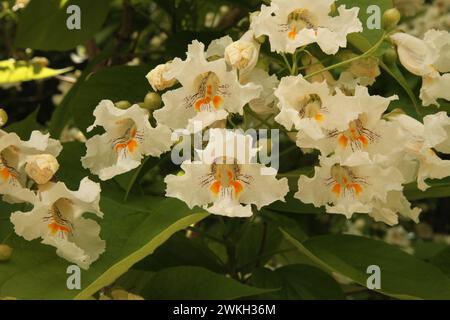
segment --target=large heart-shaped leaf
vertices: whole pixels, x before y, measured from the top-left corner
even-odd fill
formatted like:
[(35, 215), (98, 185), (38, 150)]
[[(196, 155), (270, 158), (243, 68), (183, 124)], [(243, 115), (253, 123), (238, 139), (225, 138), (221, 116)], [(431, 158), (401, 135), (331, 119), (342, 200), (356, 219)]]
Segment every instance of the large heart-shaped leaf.
[[(15, 44), (17, 47), (44, 50), (58, 50), (63, 51), (72, 49), (78, 45), (83, 44), (93, 36), (101, 27), (107, 16), (109, 9), (109, 0), (48, 0), (44, 1), (32, 0), (19, 16), (19, 24)], [(67, 21), (71, 21), (73, 14), (77, 14), (80, 20), (80, 29), (69, 29), (67, 25)], [(79, 13), (71, 10), (67, 10), (70, 6), (74, 5), (79, 7)]]
[(258, 298), (265, 299), (303, 300), (320, 299), (344, 299), (343, 293), (337, 282), (328, 274), (317, 268), (307, 265), (296, 264), (282, 267), (274, 271), (264, 268), (257, 269), (251, 276), (250, 283), (255, 286), (265, 288), (282, 288), (276, 291), (258, 296)]
[[(379, 41), (384, 32), (382, 25), (381, 17), (385, 10), (392, 8), (392, 0), (375, 0), (368, 2), (362, 2), (359, 0), (337, 0), (336, 6), (344, 5), (348, 8), (359, 7), (359, 18), (363, 26), (363, 32), (350, 34), (348, 39), (352, 44), (357, 46), (359, 50), (365, 51)], [(373, 25), (373, 19), (376, 18), (380, 23), (380, 29)], [(379, 12), (380, 16), (377, 16)]]
[[(102, 196), (101, 207), (105, 215), (104, 219), (100, 223), (102, 227), (101, 237), (107, 242), (106, 252), (86, 271), (82, 271), (81, 276), (82, 290), (69, 290), (66, 285), (67, 277), (66, 270), (70, 264), (56, 255), (54, 248), (39, 243), (39, 241), (28, 242), (16, 236), (12, 237), (8, 243), (15, 249), (10, 262), (0, 264), (0, 296), (11, 296), (24, 299), (86, 299), (102, 288), (110, 284), (137, 262), (150, 254), (174, 233), (206, 217), (207, 213), (195, 213), (188, 209), (183, 203), (178, 200), (143, 196), (125, 203), (119, 202), (121, 198), (113, 193)], [(0, 239), (5, 236), (0, 233)]]
[(149, 89), (149, 85), (145, 77), (146, 73), (150, 70), (148, 67), (117, 66), (100, 71), (92, 75), (85, 81), (81, 83), (66, 107), (66, 112), (70, 112), (74, 118), (76, 124), (81, 130), (85, 130), (88, 126), (92, 124), (94, 120), (93, 113), (94, 109), (102, 99), (108, 99), (114, 101), (127, 100), (132, 103), (136, 103), (143, 100)]
[(251, 296), (273, 291), (273, 288), (267, 289), (262, 289), (246, 285), (219, 274), (214, 273), (204, 268), (188, 266), (182, 266), (165, 269), (154, 274), (151, 278), (149, 282), (140, 293), (144, 298), (153, 300), (158, 299), (193, 300), (228, 300)]
[(367, 268), (372, 265), (379, 266), (381, 271), (381, 288), (379, 292), (392, 297), (403, 299), (450, 299), (450, 279), (439, 269), (433, 265), (425, 262), (410, 255), (397, 248), (380, 241), (367, 238), (347, 235), (329, 235), (310, 238), (302, 243), (286, 231), (283, 231), (287, 239), (293, 243), (299, 250), (310, 258), (319, 266), (325, 270), (339, 273), (361, 285), (366, 287), (368, 277)]

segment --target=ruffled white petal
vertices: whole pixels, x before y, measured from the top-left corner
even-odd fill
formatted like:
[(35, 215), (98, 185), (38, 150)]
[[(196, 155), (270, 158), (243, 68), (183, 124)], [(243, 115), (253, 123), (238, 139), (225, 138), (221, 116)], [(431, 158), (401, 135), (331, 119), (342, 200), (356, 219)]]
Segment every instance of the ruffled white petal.
[(157, 157), (169, 150), (172, 144), (170, 129), (163, 125), (159, 125), (155, 128), (152, 127), (148, 119), (148, 111), (135, 105), (126, 110), (117, 109), (112, 102), (108, 100), (102, 100), (93, 113), (96, 118), (95, 123), (87, 129), (90, 131), (97, 126), (102, 126), (106, 132), (101, 135), (97, 135), (93, 137), (86, 142), (87, 152), (85, 156), (81, 159), (83, 167), (89, 168), (91, 172), (97, 175), (103, 180), (107, 180), (136, 168), (140, 165), (141, 161), (144, 156), (152, 156)]
[(316, 42), (325, 54), (334, 54), (338, 51), (340, 47), (346, 47), (347, 43), (346, 37), (350, 33), (362, 31), (362, 24), (358, 18), (359, 8), (346, 9), (344, 5), (338, 8), (339, 15), (335, 17), (329, 16), (333, 0), (319, 0), (315, 1), (299, 0), (274, 0), (269, 7), (263, 5), (260, 12), (252, 17), (251, 28), (255, 33), (256, 38), (262, 35), (268, 35), (270, 42), (272, 51), (281, 52), (294, 53), (297, 48)]
[(105, 251), (105, 242), (100, 239), (100, 227), (95, 221), (82, 218), (83, 214), (89, 212), (100, 217), (104, 216), (99, 207), (100, 195), (100, 185), (86, 178), (80, 182), (79, 191), (70, 191), (62, 182), (45, 184), (38, 193), (38, 197), (33, 204), (34, 208), (28, 212), (14, 212), (11, 216), (11, 221), (14, 225), (15, 232), (28, 241), (41, 238), (43, 244), (51, 245), (57, 249), (56, 253), (63, 258), (86, 269)]

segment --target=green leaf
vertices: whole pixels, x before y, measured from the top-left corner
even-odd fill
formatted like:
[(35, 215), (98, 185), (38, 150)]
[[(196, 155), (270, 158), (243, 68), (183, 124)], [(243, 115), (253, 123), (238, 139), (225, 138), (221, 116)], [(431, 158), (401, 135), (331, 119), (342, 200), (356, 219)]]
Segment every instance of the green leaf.
[(427, 180), (427, 184), (431, 187), (425, 191), (418, 190), (416, 183), (412, 183), (405, 186), (404, 192), (408, 200), (412, 201), (425, 199), (440, 198), (450, 197), (450, 177), (439, 180)]
[(282, 288), (275, 292), (264, 294), (257, 297), (261, 299), (302, 300), (310, 300), (314, 299), (325, 300), (331, 299), (335, 300), (344, 298), (343, 292), (337, 282), (331, 276), (319, 269), (312, 266), (297, 264), (279, 268), (274, 271), (264, 268), (257, 269), (252, 275), (250, 279), (250, 283), (255, 286), (263, 288)]
[[(66, 51), (74, 48), (78, 45), (83, 44), (91, 38), (99, 31), (105, 20), (109, 10), (109, 0), (48, 0), (44, 1), (32, 0), (19, 16), (19, 20), (18, 29), (15, 41), (15, 46), (22, 48), (29, 48), (48, 51), (51, 50)], [(80, 9), (81, 28), (72, 30), (68, 28), (66, 22), (72, 15), (67, 13), (67, 8), (72, 5), (77, 5)]]
[(61, 153), (58, 158), (58, 161), (60, 165), (60, 168), (56, 174), (57, 179), (66, 183), (67, 186), (71, 189), (78, 189), (79, 183), (84, 177), (89, 176), (89, 171), (83, 168), (80, 161), (81, 157), (86, 154), (86, 148), (84, 143), (78, 142), (76, 141), (74, 142), (63, 143), (63, 149)]
[(273, 291), (273, 289), (261, 289), (242, 284), (234, 280), (219, 274), (214, 273), (204, 268), (188, 266), (168, 268), (154, 274), (150, 281), (141, 292), (142, 296), (147, 299), (154, 300), (222, 300), (228, 300), (251, 296)]
[(66, 107), (66, 112), (70, 112), (74, 119), (75, 123), (79, 129), (83, 131), (94, 122), (93, 111), (100, 101), (104, 99), (108, 99), (114, 102), (125, 100), (135, 103), (142, 101), (149, 89), (149, 85), (145, 77), (149, 70), (148, 67), (117, 66), (100, 71), (92, 75), (85, 81), (81, 83)]
[(187, 238), (184, 231), (182, 231), (173, 236), (160, 247), (150, 256), (147, 257), (132, 268), (135, 269), (150, 271), (159, 271), (166, 268), (180, 266), (196, 266), (205, 268), (215, 272), (223, 272), (223, 267), (215, 255), (200, 238)]
[(256, 221), (253, 223), (249, 223), (243, 232), (236, 246), (236, 258), (239, 271), (246, 273), (251, 271), (257, 264), (263, 266), (271, 258), (274, 252), (276, 252), (278, 247), (283, 239), (282, 235), (275, 224), (260, 221)]
[(431, 259), (431, 263), (436, 266), (440, 269), (448, 276), (450, 277), (450, 248), (448, 245), (447, 248), (443, 250), (442, 250)]
[(38, 63), (30, 61), (19, 61), (12, 59), (0, 61), (0, 85), (24, 82), (49, 78), (68, 72), (72, 70), (72, 68), (58, 69), (60, 70), (45, 67)]
[(133, 199), (126, 203), (119, 202), (117, 194), (103, 192), (101, 203), (101, 208), (105, 215), (103, 220), (99, 221), (102, 227), (101, 237), (107, 242), (106, 252), (86, 271), (82, 271), (81, 276), (82, 290), (68, 290), (66, 286), (67, 277), (66, 270), (70, 263), (58, 257), (55, 252), (55, 248), (41, 244), (39, 241), (28, 242), (16, 236), (11, 239), (9, 243), (14, 249), (13, 257), (9, 262), (0, 264), (0, 296), (11, 296), (23, 299), (86, 299), (102, 288), (111, 284), (135, 264), (150, 254), (176, 232), (205, 218), (208, 214), (192, 212), (179, 200), (143, 196)]
[(383, 242), (367, 238), (347, 235), (330, 235), (311, 238), (302, 243), (287, 232), (282, 230), (288, 240), (292, 242), (299, 250), (310, 258), (321, 268), (330, 272), (337, 272), (351, 279), (362, 286), (366, 286), (366, 281), (370, 275), (366, 273), (367, 267), (371, 265), (378, 265), (381, 270), (381, 289), (376, 291), (389, 296), (401, 299), (450, 299), (450, 279), (440, 270), (436, 267), (412, 256), (395, 247), (389, 245)]
[(38, 123), (36, 119), (39, 111), (39, 108), (38, 108), (34, 111), (24, 119), (21, 121), (13, 123), (5, 128), (5, 131), (9, 132), (13, 132), (17, 134), (20, 138), (24, 140), (28, 140), (30, 138), (32, 131), (40, 129), (40, 125)]
[(408, 96), (412, 103), (413, 108), (408, 108), (408, 106), (403, 106), (404, 110), (410, 115), (416, 118), (420, 118), (421, 112), (419, 109), (419, 104), (415, 95), (412, 91), (408, 82), (396, 64), (391, 64), (387, 65), (381, 61), (379, 63), (383, 70), (385, 70), (391, 77), (395, 79), (398, 83), (404, 90)]
[(49, 132), (54, 136), (59, 137), (67, 123), (71, 118), (72, 114), (70, 109), (72, 100), (76, 96), (78, 91), (82, 85), (90, 75), (94, 72), (95, 68), (111, 56), (114, 51), (114, 44), (110, 43), (102, 52), (91, 61), (82, 73), (75, 84), (72, 87), (66, 95), (61, 103), (58, 107), (54, 112), (52, 116), (51, 121), (49, 125)]
[(339, 0), (335, 3), (337, 8), (341, 5), (346, 5), (347, 9), (354, 7), (360, 8), (359, 13), (359, 18), (362, 23), (363, 27), (363, 33), (353, 33), (348, 36), (348, 41), (357, 48), (362, 51), (367, 51), (368, 49), (379, 41), (384, 32), (383, 28), (377, 29), (369, 29), (367, 23), (370, 15), (367, 10), (369, 6), (378, 6), (381, 10), (381, 14), (388, 9), (392, 8), (392, 0), (375, 0), (368, 2), (363, 2), (359, 0)]
[(291, 213), (308, 214), (313, 214), (324, 213), (324, 208), (317, 208), (310, 204), (306, 204), (295, 198), (294, 199), (294, 195), (298, 189), (298, 181), (300, 176), (303, 175), (312, 176), (314, 173), (314, 167), (304, 167), (304, 168), (288, 172), (279, 176), (288, 178), (289, 189), (289, 193), (285, 196), (285, 202), (281, 201), (278, 201), (268, 206), (267, 209), (277, 212)]

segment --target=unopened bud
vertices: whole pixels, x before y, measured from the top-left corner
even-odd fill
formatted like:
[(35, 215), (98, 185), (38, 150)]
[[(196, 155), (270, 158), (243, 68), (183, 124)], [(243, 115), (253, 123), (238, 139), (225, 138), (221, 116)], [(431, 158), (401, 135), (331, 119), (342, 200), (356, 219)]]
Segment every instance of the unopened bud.
[(131, 103), (129, 101), (121, 100), (123, 101), (119, 101), (115, 103), (115, 106), (120, 109), (125, 110), (131, 107)]
[(386, 64), (391, 65), (396, 63), (398, 59), (398, 55), (396, 50), (393, 48), (391, 48), (386, 50), (383, 56), (383, 60)]
[(394, 8), (393, 8), (386, 10), (383, 14), (383, 23), (384, 29), (389, 30), (393, 29), (399, 22), (401, 18), (401, 15), (398, 9)]
[(229, 45), (225, 50), (225, 59), (228, 64), (234, 68), (241, 70), (253, 67), (256, 65), (258, 59), (259, 51), (256, 44), (252, 41), (239, 40)]
[(160, 95), (154, 92), (150, 92), (145, 96), (143, 105), (145, 109), (150, 110), (148, 111), (153, 111), (160, 108), (162, 104), (162, 100)]
[(0, 128), (4, 126), (7, 122), (8, 120), (8, 116), (6, 112), (3, 108), (0, 108)]
[(154, 91), (161, 91), (165, 89), (169, 88), (176, 84), (177, 80), (173, 78), (171, 79), (167, 79), (165, 74), (169, 71), (170, 71), (171, 64), (169, 63), (165, 63), (167, 64), (163, 64), (159, 65), (149, 72), (146, 77), (152, 87)]
[(0, 244), (0, 262), (5, 262), (9, 260), (10, 260), (11, 257), (13, 252), (13, 249), (7, 245), (4, 244)]
[(57, 172), (59, 168), (59, 164), (57, 160), (53, 155), (47, 154), (38, 155), (32, 156), (26, 165), (25, 170), (28, 176), (35, 181), (39, 185), (45, 184), (51, 180), (56, 172)]
[(266, 40), (266, 36), (264, 35), (262, 35), (254, 39), (259, 43), (262, 44), (264, 44)]

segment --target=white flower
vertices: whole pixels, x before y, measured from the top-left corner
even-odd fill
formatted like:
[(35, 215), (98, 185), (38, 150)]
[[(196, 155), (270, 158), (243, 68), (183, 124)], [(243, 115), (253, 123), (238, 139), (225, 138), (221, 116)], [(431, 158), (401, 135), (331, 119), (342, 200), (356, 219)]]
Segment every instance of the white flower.
[(209, 62), (205, 59), (204, 45), (196, 40), (189, 46), (186, 60), (175, 59), (172, 63), (172, 70), (169, 76), (176, 78), (183, 87), (166, 93), (162, 97), (165, 106), (152, 114), (158, 122), (166, 125), (173, 129), (187, 129), (194, 132), (194, 123), (201, 123), (200, 130), (220, 120), (226, 119), (229, 112), (243, 114), (243, 107), (250, 101), (259, 97), (262, 88), (253, 84), (241, 85), (238, 81), (236, 71), (227, 71), (226, 62), (222, 59)]
[(165, 180), (167, 185), (166, 196), (181, 199), (191, 208), (195, 206), (201, 206), (213, 214), (235, 217), (248, 217), (252, 215), (251, 203), (255, 205), (258, 209), (278, 200), (283, 200), (288, 191), (287, 179), (276, 180), (276, 170), (264, 166), (253, 161), (258, 149), (252, 147), (253, 141), (252, 136), (221, 129), (209, 129), (210, 137), (209, 142), (204, 150), (196, 150), (200, 161), (185, 161), (181, 167), (184, 172), (182, 176), (168, 175)]
[(97, 126), (102, 126), (106, 132), (101, 135), (95, 135), (86, 142), (87, 153), (81, 160), (84, 168), (89, 168), (91, 172), (97, 175), (103, 180), (107, 180), (112, 178), (117, 175), (127, 172), (138, 167), (141, 163), (143, 156), (149, 156), (158, 157), (163, 153), (169, 150), (172, 144), (171, 137), (171, 132), (166, 126), (158, 125), (155, 129), (150, 125), (148, 111), (135, 105), (125, 110), (117, 109), (112, 102), (108, 100), (102, 100), (94, 111), (95, 123), (87, 129), (90, 131)]
[(425, 116), (422, 123), (406, 115), (397, 115), (393, 117), (393, 123), (397, 124), (405, 131), (408, 138), (405, 141), (405, 154), (401, 155), (398, 161), (397, 167), (401, 168), (406, 180), (409, 182), (417, 177), (418, 188), (423, 191), (430, 187), (424, 181), (429, 178), (434, 179), (441, 179), (450, 176), (450, 160), (443, 160), (437, 156), (435, 151), (450, 154), (450, 119), (445, 112), (440, 112), (436, 114)]
[(250, 108), (255, 112), (260, 115), (269, 115), (277, 112), (278, 110), (275, 106), (276, 98), (274, 94), (275, 89), (278, 85), (279, 81), (276, 75), (269, 75), (268, 72), (256, 67), (251, 71), (247, 73), (240, 76), (240, 82), (243, 84), (253, 83), (262, 87), (263, 89), (259, 97), (250, 101), (249, 104)]
[(221, 38), (212, 41), (208, 47), (205, 56), (207, 59), (215, 57), (222, 58), (224, 57), (226, 48), (233, 43), (233, 39), (229, 36), (228, 35)]
[[(324, 138), (316, 139), (305, 131), (299, 131), (297, 138), (297, 145), (302, 148), (312, 148), (319, 149), (322, 155), (326, 156), (334, 152), (338, 155), (346, 157), (357, 151), (363, 151), (373, 154), (383, 155), (385, 157), (403, 147), (400, 142), (402, 138), (401, 131), (393, 124), (380, 118), (387, 109), (391, 101), (398, 98), (395, 96), (387, 98), (379, 96), (371, 96), (368, 92), (367, 88), (363, 87), (357, 86), (355, 90), (355, 96), (347, 96), (338, 90), (336, 94), (326, 106), (331, 113), (329, 118), (335, 118), (329, 121), (334, 128), (327, 128)], [(340, 118), (337, 118), (336, 114), (340, 114)]]
[(100, 255), (105, 251), (105, 242), (100, 239), (100, 226), (93, 220), (83, 218), (84, 213), (93, 213), (100, 217), (104, 216), (99, 209), (100, 191), (100, 185), (86, 178), (81, 181), (78, 191), (69, 191), (63, 182), (50, 183), (42, 187), (42, 190), (38, 191), (38, 198), (33, 202), (34, 208), (28, 212), (12, 212), (11, 219), (16, 233), (29, 241), (41, 238), (42, 243), (56, 247), (58, 255), (70, 262), (74, 263), (87, 270), (91, 263), (97, 260)]
[(397, 33), (391, 36), (397, 47), (399, 58), (403, 66), (409, 71), (414, 74), (422, 77), (423, 81), (420, 96), (425, 107), (434, 104), (439, 106), (437, 99), (442, 98), (450, 101), (450, 96), (448, 88), (450, 84), (450, 74), (441, 75), (441, 73), (446, 73), (450, 72), (450, 33), (446, 31), (429, 30), (425, 35), (423, 40), (404, 33)]
[(326, 133), (324, 129), (332, 130), (336, 124), (343, 123), (347, 124), (358, 116), (356, 112), (338, 110), (340, 106), (335, 106), (338, 102), (338, 98), (331, 95), (326, 81), (310, 83), (300, 75), (296, 77), (292, 76), (283, 78), (275, 92), (275, 95), (279, 100), (278, 108), (282, 111), (274, 119), (288, 130), (292, 130), (293, 127), (315, 140), (320, 139), (325, 137)]
[(18, 135), (14, 133), (6, 133), (0, 129), (0, 194), (5, 195), (4, 199), (10, 202), (31, 201), (34, 197), (33, 192), (27, 188), (27, 175), (25, 171), (25, 167), (28, 162), (32, 161), (35, 156), (45, 154), (57, 157), (62, 149), (61, 144), (56, 140), (49, 138), (49, 134), (45, 135), (38, 131), (33, 131), (28, 141), (22, 141)]
[(346, 47), (347, 43), (346, 37), (350, 33), (363, 31), (361, 20), (358, 19), (359, 8), (346, 9), (344, 5), (338, 8), (338, 15), (334, 17), (330, 16), (331, 7), (335, 1), (333, 0), (318, 0), (314, 1), (304, 0), (272, 0), (270, 7), (263, 5), (260, 13), (254, 16), (251, 23), (251, 29), (255, 32), (255, 36), (267, 35), (270, 41), (272, 51), (294, 53), (297, 48), (316, 42), (325, 54), (336, 54), (340, 47)]
[(235, 69), (240, 70), (240, 74), (245, 74), (251, 71), (256, 65), (258, 61), (259, 53), (260, 49), (260, 45), (254, 38), (254, 33), (250, 30), (243, 35), (241, 39), (227, 46), (225, 50), (224, 55), (226, 62)]
[(422, 210), (419, 208), (411, 208), (411, 204), (406, 198), (402, 192), (398, 191), (390, 191), (387, 195), (386, 201), (375, 200), (373, 210), (369, 214), (376, 222), (380, 221), (392, 226), (398, 224), (398, 214), (404, 217), (412, 220), (417, 223), (419, 223), (419, 216)]
[(422, 87), (420, 93), (420, 98), (422, 101), (424, 106), (435, 105), (439, 106), (437, 99), (441, 98), (450, 101), (450, 73), (445, 74), (441, 75), (438, 73), (434, 73), (423, 78)]
[(163, 64), (159, 65), (149, 72), (146, 77), (152, 87), (154, 91), (161, 91), (171, 87), (175, 85), (177, 81), (177, 80), (171, 77), (167, 77), (166, 75), (171, 69), (171, 63), (165, 63), (167, 64)]
[(340, 157), (334, 156), (329, 158), (321, 157), (320, 167), (316, 167), (314, 177), (310, 178), (302, 175), (299, 180), (299, 190), (294, 196), (305, 203), (310, 203), (317, 207), (326, 206), (326, 212), (331, 213), (342, 214), (349, 218), (355, 213), (371, 213), (375, 201), (379, 200), (384, 203), (388, 201), (387, 196), (390, 191), (402, 191), (403, 178), (400, 172), (396, 168), (392, 167), (385, 169), (377, 163), (369, 159), (367, 153), (357, 152), (342, 162)]

